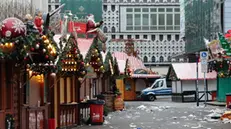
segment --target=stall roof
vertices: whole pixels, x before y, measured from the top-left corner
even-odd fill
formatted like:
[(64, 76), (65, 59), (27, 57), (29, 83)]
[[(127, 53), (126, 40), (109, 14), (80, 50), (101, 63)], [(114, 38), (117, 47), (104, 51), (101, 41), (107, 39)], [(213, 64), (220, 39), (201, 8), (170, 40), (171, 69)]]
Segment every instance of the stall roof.
[[(146, 68), (141, 60), (133, 56), (128, 56), (126, 53), (122, 52), (113, 52), (112, 55), (114, 57), (117, 59), (118, 66), (121, 74), (125, 73), (124, 72), (125, 67), (126, 63), (127, 58), (128, 59), (130, 66), (133, 72), (136, 70), (141, 69), (143, 69), (148, 71), (150, 70)], [(157, 78), (161, 76), (157, 74), (156, 74), (132, 74), (131, 77), (134, 78)]]
[(83, 58), (85, 58), (87, 53), (88, 53), (89, 50), (92, 44), (94, 39), (92, 38), (78, 38), (77, 41), (80, 52), (83, 56)]
[[(183, 80), (195, 80), (197, 79), (196, 76), (196, 63), (174, 63), (173, 62), (172, 67), (178, 79)], [(206, 79), (209, 80), (215, 80), (217, 76), (217, 74), (214, 70), (213, 72), (207, 73), (206, 74)], [(201, 64), (199, 61), (198, 66), (198, 78), (200, 80), (204, 79), (204, 75), (201, 71)]]

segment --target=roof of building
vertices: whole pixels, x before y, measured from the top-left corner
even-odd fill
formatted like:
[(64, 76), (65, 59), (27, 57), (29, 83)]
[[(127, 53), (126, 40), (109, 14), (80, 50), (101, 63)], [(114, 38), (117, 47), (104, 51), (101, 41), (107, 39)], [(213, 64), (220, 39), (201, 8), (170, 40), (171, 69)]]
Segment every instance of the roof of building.
[(87, 53), (88, 53), (89, 50), (92, 44), (94, 39), (92, 38), (87, 38), (89, 39), (83, 38), (78, 38), (77, 41), (80, 52), (83, 56), (83, 58), (85, 58)]
[(146, 68), (141, 60), (133, 56), (128, 56), (126, 53), (122, 52), (113, 52), (112, 55), (114, 57), (117, 59), (118, 66), (121, 74), (125, 73), (124, 72), (125, 67), (126, 63), (127, 58), (128, 59), (132, 73), (131, 77), (136, 78), (156, 78), (161, 76), (157, 74), (134, 74), (133, 72), (139, 69), (143, 69), (147, 71), (148, 71), (150, 70)]
[[(197, 79), (196, 70), (196, 63), (173, 63), (171, 68), (173, 68), (173, 69), (175, 73), (177, 78), (181, 80), (195, 80)], [(216, 79), (217, 75), (217, 72), (213, 71), (214, 72), (206, 73), (206, 79), (208, 80), (212, 80)], [(200, 80), (204, 79), (204, 75), (201, 71), (201, 64), (199, 61), (198, 66), (198, 79)]]

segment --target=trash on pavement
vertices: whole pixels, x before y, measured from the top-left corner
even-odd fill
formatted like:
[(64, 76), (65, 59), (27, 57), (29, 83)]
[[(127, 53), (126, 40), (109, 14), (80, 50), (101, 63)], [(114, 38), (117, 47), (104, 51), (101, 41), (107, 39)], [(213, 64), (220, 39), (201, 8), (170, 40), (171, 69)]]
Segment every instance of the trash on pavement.
[(221, 116), (221, 120), (227, 119), (231, 120), (231, 111), (227, 111)]

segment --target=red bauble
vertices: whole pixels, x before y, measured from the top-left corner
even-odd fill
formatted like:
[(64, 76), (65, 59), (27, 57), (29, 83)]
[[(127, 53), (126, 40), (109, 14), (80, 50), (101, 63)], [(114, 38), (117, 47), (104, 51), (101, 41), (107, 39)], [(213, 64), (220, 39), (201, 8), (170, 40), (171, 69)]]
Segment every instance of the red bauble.
[(22, 21), (16, 18), (12, 17), (10, 18), (8, 18), (2, 21), (0, 25), (0, 33), (1, 37), (13, 38), (21, 36), (24, 36), (26, 33), (26, 27)]
[(32, 51), (36, 50), (32, 47), (31, 50)]
[(82, 65), (84, 65), (84, 62), (81, 62)]
[(50, 57), (47, 55), (44, 57), (47, 59)]

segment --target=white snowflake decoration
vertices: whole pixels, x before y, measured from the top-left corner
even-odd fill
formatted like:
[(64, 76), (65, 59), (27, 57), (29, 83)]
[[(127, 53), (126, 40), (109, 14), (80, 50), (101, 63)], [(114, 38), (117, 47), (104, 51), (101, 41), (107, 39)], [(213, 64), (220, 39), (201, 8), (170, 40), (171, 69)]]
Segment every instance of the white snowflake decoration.
[(10, 32), (12, 31), (7, 30), (9, 31), (6, 31), (5, 35), (6, 37), (10, 37), (12, 33)]
[(15, 32), (19, 32), (20, 34), (21, 31), (25, 31), (25, 26), (20, 20), (16, 20), (12, 23), (13, 25), (13, 27), (11, 28), (15, 29)]

